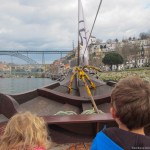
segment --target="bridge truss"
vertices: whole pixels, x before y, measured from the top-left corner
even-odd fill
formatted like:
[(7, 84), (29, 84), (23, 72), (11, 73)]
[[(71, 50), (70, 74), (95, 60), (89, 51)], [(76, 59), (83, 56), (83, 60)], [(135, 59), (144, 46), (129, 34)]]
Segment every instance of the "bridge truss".
[(46, 63), (45, 62), (45, 60), (44, 55), (47, 54), (60, 54), (62, 58), (63, 53), (64, 54), (66, 54), (72, 51), (41, 51), (25, 50), (12, 50), (14, 51), (8, 50), (1, 50), (0, 53), (0, 55), (8, 55), (19, 58), (25, 61), (29, 64), (36, 64), (34, 65), (38, 64), (37, 62), (28, 56), (28, 54), (38, 54), (42, 55), (42, 64)]

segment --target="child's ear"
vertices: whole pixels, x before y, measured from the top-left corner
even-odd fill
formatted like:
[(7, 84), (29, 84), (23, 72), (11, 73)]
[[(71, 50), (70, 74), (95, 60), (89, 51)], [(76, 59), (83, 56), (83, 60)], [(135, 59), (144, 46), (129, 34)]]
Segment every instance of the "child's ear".
[(110, 112), (112, 116), (114, 119), (117, 118), (116, 115), (116, 111), (113, 106), (112, 108), (111, 106), (110, 111)]

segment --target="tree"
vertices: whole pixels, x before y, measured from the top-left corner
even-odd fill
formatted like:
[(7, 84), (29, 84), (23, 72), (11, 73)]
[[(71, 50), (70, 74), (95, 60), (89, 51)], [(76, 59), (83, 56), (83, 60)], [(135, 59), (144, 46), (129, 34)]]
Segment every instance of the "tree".
[(102, 66), (102, 61), (103, 53), (99, 53), (98, 57), (97, 55), (96, 57), (96, 52), (95, 54), (93, 53), (89, 55), (89, 64), (93, 66), (98, 67)]
[(97, 39), (96, 42), (98, 44), (102, 43), (104, 41), (100, 39)]
[(133, 40), (131, 39), (133, 38), (129, 37), (129, 41)]
[(116, 38), (115, 41), (117, 43), (120, 41)]
[[(144, 56), (146, 60), (145, 66), (150, 67), (150, 47), (148, 47), (144, 49)], [(149, 38), (147, 45), (150, 45), (150, 40)]]
[(116, 65), (117, 66), (117, 70), (118, 70), (118, 66), (119, 64), (123, 64), (123, 57), (118, 53), (114, 52), (110, 52), (105, 55), (105, 56), (102, 60), (102, 62), (106, 65), (110, 65), (110, 69), (112, 70), (112, 65)]
[(111, 44), (112, 43), (112, 39), (108, 39), (106, 42), (107, 44)]
[(125, 66), (127, 62), (132, 62), (130, 61), (134, 62), (133, 65), (135, 67), (137, 67), (137, 62), (139, 55), (138, 57), (140, 50), (140, 43), (137, 41), (135, 41), (132, 43), (128, 41), (124, 43), (122, 44), (124, 45), (116, 45), (115, 50), (122, 56), (124, 61), (124, 64)]
[(137, 38), (133, 37), (133, 41), (137, 40), (135, 39)]
[(150, 38), (150, 33), (147, 33), (143, 32), (142, 34), (141, 32), (139, 36), (141, 40), (147, 39)]
[(137, 64), (137, 62), (139, 55), (140, 50), (141, 52), (140, 45), (138, 42), (136, 42), (132, 44), (130, 49), (129, 50), (130, 58), (135, 62), (133, 64), (135, 68), (138, 67)]
[(123, 44), (124, 43), (128, 42), (128, 39), (122, 39)]

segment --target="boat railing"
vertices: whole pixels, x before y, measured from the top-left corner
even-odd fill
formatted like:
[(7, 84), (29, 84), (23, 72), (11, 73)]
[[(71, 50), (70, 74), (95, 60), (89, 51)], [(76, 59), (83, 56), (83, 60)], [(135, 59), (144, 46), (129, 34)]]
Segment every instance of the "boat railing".
[(15, 99), (8, 95), (7, 95), (0, 93), (0, 114), (2, 114), (8, 118), (12, 117), (13, 115), (17, 113), (17, 109), (19, 106), (19, 105)]

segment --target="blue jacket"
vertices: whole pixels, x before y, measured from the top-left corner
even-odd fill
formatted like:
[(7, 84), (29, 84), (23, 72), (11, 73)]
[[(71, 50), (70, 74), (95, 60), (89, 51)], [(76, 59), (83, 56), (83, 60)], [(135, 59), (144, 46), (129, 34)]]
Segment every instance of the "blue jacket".
[(90, 150), (123, 150), (123, 148), (122, 148), (114, 142), (102, 131), (101, 131), (98, 133), (97, 134), (93, 142)]

